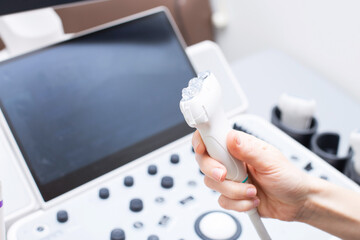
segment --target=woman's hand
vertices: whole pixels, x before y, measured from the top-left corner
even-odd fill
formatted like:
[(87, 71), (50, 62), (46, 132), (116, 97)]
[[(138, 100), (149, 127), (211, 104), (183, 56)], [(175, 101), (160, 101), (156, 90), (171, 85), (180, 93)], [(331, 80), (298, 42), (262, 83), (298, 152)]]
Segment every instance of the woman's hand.
[(310, 177), (292, 165), (279, 150), (267, 143), (243, 132), (232, 130), (228, 135), (227, 142), (228, 152), (235, 158), (246, 163), (248, 171), (249, 177), (251, 183), (241, 183), (225, 180), (226, 174), (226, 169), (222, 164), (212, 158), (207, 154), (205, 146), (198, 131), (194, 133), (192, 142), (196, 154), (196, 158), (201, 170), (205, 175), (204, 183), (210, 188), (221, 193), (219, 200), (219, 204), (224, 208), (242, 212), (257, 207), (259, 212), (262, 217), (268, 217), (288, 221), (298, 220), (310, 190)]

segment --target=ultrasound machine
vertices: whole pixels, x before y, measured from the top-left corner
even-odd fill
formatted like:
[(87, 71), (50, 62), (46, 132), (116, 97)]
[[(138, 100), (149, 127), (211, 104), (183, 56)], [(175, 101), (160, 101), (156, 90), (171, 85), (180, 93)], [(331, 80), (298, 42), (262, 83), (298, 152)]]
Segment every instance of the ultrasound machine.
[[(219, 193), (208, 189), (203, 182), (203, 176), (195, 160), (191, 142), (192, 128), (188, 127), (179, 109), (181, 91), (198, 72), (209, 70), (217, 76), (224, 93), (222, 99), (227, 116), (235, 129), (254, 135), (276, 146), (296, 166), (312, 175), (353, 190), (360, 190), (357, 185), (314, 154), (264, 119), (245, 113), (248, 107), (247, 98), (240, 85), (242, 79), (236, 79), (218, 46), (214, 42), (206, 41), (186, 48), (177, 28), (167, 10), (161, 7), (131, 16), (81, 33), (75, 38), (0, 62), (0, 179), (3, 185), (4, 211), (7, 240), (77, 240), (172, 239), (176, 240), (259, 239), (249, 219), (245, 214), (222, 209), (218, 204)], [(336, 239), (327, 233), (302, 223), (263, 219), (265, 226), (273, 239)]]

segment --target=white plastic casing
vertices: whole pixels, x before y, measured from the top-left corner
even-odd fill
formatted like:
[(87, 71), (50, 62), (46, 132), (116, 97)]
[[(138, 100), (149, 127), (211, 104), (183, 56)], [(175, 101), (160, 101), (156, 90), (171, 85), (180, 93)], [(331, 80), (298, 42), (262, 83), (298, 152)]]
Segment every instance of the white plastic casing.
[(247, 179), (246, 167), (242, 162), (235, 159), (231, 156), (227, 149), (226, 144), (227, 135), (231, 129), (230, 123), (226, 117), (222, 104), (222, 97), (221, 88), (214, 74), (210, 73), (204, 80), (200, 92), (195, 96), (189, 100), (185, 101), (183, 98), (180, 102), (180, 108), (188, 125), (191, 127), (198, 129), (206, 147), (207, 151), (211, 157), (223, 164), (227, 170), (226, 178), (233, 181), (242, 182)]
[(227, 7), (228, 3), (228, 1), (224, 0), (219, 1), (217, 0), (212, 2), (213, 4), (212, 9), (213, 7), (212, 21), (213, 25), (217, 28), (219, 29), (223, 29), (228, 26), (229, 22), (229, 15)]
[(300, 98), (294, 97), (287, 94), (281, 94), (278, 105), (279, 109), (281, 112), (281, 121), (287, 126), (296, 129), (301, 130), (305, 130), (309, 128), (311, 124), (311, 121), (315, 111), (316, 104), (315, 100), (307, 100)]
[(357, 130), (352, 132), (350, 136), (350, 145), (354, 153), (354, 154), (353, 158), (355, 171), (360, 175), (360, 129)]
[[(53, 8), (43, 8), (41, 9), (11, 14), (0, 17), (0, 34), (6, 46), (7, 53), (8, 57), (11, 57), (26, 53), (31, 51), (69, 38), (73, 34), (65, 34), (63, 28), (62, 22), (60, 18)], [(6, 59), (4, 56), (2, 58)]]

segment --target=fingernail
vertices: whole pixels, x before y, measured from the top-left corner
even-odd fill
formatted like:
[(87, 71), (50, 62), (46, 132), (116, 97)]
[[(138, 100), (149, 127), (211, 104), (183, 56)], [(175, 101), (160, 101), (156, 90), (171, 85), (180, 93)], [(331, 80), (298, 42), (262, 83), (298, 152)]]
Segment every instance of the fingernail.
[(259, 205), (260, 201), (259, 199), (255, 199), (253, 202), (255, 208), (256, 207)]
[(193, 147), (196, 152), (197, 147), (199, 146), (199, 140), (195, 139), (194, 138)]
[(237, 146), (238, 144), (238, 147), (241, 143), (241, 141), (240, 137), (241, 139), (240, 134), (237, 134), (235, 141)]
[(246, 193), (248, 197), (254, 197), (256, 194), (256, 189), (254, 188), (248, 188)]
[(212, 176), (215, 180), (220, 181), (221, 181), (222, 178), (224, 173), (224, 170), (220, 168), (214, 168), (212, 171)]

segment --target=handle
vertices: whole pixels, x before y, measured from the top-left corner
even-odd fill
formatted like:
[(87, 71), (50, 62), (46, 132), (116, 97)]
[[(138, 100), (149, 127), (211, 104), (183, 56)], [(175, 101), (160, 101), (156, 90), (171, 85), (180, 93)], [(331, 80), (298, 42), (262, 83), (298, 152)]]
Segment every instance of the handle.
[(218, 136), (206, 136), (202, 137), (209, 155), (224, 165), (227, 170), (226, 178), (233, 181), (240, 182), (246, 182), (248, 177), (246, 172), (246, 168), (244, 163), (233, 158), (227, 150), (226, 145), (226, 139), (221, 138)]
[(227, 170), (226, 178), (238, 182), (244, 182), (247, 180), (247, 176), (246, 167), (244, 163), (233, 158), (229, 152), (228, 152), (226, 143), (227, 141), (227, 135), (231, 130), (230, 124), (225, 115), (225, 113), (222, 109), (218, 109), (212, 116), (210, 120), (203, 124), (198, 125), (197, 127), (206, 147), (208, 154), (213, 158), (224, 165)]

